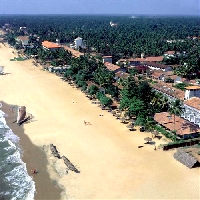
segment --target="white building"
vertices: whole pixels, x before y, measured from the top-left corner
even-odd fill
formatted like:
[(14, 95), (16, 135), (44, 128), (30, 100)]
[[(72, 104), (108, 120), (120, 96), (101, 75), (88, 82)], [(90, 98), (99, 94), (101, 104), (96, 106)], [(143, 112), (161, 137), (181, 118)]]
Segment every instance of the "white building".
[(165, 72), (170, 71), (172, 71), (172, 67), (171, 66), (158, 63), (154, 62), (145, 62), (145, 64), (143, 65), (148, 66), (149, 69), (154, 70), (161, 70)]
[(108, 63), (112, 63), (112, 56), (104, 56), (102, 57), (103, 59), (103, 63), (108, 62)]
[(84, 48), (85, 48), (85, 46), (82, 38), (81, 37), (77, 37), (74, 41), (74, 42), (70, 44), (70, 48), (77, 49), (79, 49), (79, 47)]
[(193, 97), (200, 97), (200, 86), (188, 86), (187, 88), (186, 86), (185, 95), (185, 100), (187, 100)]
[(184, 102), (184, 110), (185, 108), (184, 112), (183, 117), (189, 121), (199, 126), (200, 128), (200, 98), (196, 97), (193, 97), (189, 99), (185, 101)]
[(27, 46), (29, 45), (29, 37), (27, 36), (18, 36), (16, 40), (18, 41), (16, 42), (22, 42), (20, 43), (24, 46), (22, 47)]
[(74, 40), (75, 46), (76, 49), (80, 48), (78, 47), (84, 48), (83, 39), (79, 37)]
[(110, 23), (111, 28), (112, 27), (117, 26), (117, 24), (112, 22), (111, 20)]

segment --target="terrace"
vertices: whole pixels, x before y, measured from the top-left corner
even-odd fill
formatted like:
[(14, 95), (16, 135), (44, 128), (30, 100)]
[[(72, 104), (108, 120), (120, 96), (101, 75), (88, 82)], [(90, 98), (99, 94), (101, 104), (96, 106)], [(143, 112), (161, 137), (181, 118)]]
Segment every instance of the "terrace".
[[(200, 131), (199, 127), (192, 123), (178, 116), (171, 115), (167, 112), (163, 112), (161, 113), (156, 113), (154, 117), (154, 120), (159, 123), (159, 124), (163, 126), (170, 131), (176, 131), (176, 135), (177, 135), (185, 139), (191, 137), (189, 136), (196, 137)], [(175, 124), (174, 121), (174, 117), (175, 119)]]

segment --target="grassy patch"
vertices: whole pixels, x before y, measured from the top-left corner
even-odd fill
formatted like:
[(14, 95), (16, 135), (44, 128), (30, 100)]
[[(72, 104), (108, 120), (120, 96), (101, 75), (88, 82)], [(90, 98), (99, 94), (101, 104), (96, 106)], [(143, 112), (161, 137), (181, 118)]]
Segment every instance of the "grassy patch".
[(18, 61), (23, 61), (27, 59), (20, 57), (16, 57), (15, 60)]
[(183, 91), (185, 91), (185, 87), (190, 86), (192, 86), (192, 84), (184, 83), (179, 83), (175, 85), (174, 86), (174, 87)]
[(27, 59), (25, 58), (19, 57), (15, 57), (12, 59), (9, 60), (12, 61), (23, 61)]

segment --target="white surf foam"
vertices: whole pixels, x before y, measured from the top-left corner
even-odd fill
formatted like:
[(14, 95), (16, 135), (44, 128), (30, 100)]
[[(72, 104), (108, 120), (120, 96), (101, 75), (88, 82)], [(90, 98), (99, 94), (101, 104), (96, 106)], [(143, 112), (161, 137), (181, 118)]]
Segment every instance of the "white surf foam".
[(4, 137), (0, 139), (0, 142), (4, 142), (7, 141), (9, 145), (3, 149), (9, 152), (14, 151), (13, 154), (9, 155), (6, 160), (6, 163), (15, 164), (16, 164), (16, 167), (10, 171), (6, 172), (5, 175), (5, 180), (9, 183), (10, 187), (10, 190), (3, 193), (0, 190), (0, 196), (4, 194), (5, 195), (10, 195), (12, 196), (12, 200), (22, 199), (33, 200), (36, 189), (35, 188), (35, 183), (32, 178), (28, 174), (27, 170), (26, 165), (21, 159), (21, 155), (20, 153), (21, 151), (18, 146), (18, 141), (19, 143), (20, 138), (13, 133), (11, 129), (7, 126), (5, 118), (6, 114), (0, 110), (0, 129), (5, 131), (2, 132)]

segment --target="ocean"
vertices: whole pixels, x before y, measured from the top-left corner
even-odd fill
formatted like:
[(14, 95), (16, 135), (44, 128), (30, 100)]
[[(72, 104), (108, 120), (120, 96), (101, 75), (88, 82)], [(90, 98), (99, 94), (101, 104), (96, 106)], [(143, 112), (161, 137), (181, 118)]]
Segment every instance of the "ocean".
[[(36, 190), (35, 187), (35, 183), (32, 178), (33, 177), (29, 176), (27, 171), (26, 164), (22, 161), (21, 157), (22, 159), (23, 152), (19, 145), (19, 142), (20, 138), (12, 132), (12, 131), (7, 125), (5, 120), (6, 114), (2, 111), (0, 109), (0, 200), (29, 200), (34, 199), (34, 195)], [(1, 108), (1, 103), (0, 106)]]

